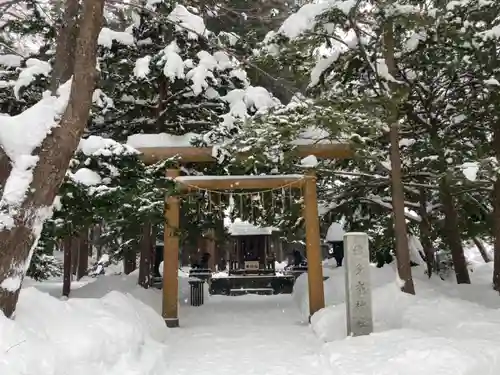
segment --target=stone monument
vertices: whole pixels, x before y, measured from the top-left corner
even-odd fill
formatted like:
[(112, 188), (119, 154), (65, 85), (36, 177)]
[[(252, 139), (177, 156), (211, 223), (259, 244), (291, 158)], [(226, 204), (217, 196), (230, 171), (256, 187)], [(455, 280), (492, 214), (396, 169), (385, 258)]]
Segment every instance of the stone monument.
[(344, 253), (345, 275), (346, 303), (347, 332), (348, 336), (356, 336), (367, 335), (373, 332), (373, 325), (370, 278), (369, 244), (368, 235), (365, 233), (357, 233), (353, 232), (344, 234), (344, 243), (345, 249)]

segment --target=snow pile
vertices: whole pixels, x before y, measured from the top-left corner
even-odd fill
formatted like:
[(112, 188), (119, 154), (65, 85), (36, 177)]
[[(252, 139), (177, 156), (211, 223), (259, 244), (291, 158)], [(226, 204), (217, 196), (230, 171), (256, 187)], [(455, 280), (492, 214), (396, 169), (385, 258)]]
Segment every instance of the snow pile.
[[(454, 281), (443, 281), (437, 277), (429, 279), (425, 273), (424, 267), (413, 267), (412, 271), (418, 294), (416, 298), (436, 298), (434, 297), (457, 299), (496, 309), (500, 309), (500, 300), (497, 293), (491, 289), (492, 263), (484, 264), (477, 265), (471, 273), (472, 284), (457, 286)], [(395, 312), (399, 317), (384, 310), (388, 308), (393, 309), (394, 305), (405, 306), (415, 298), (399, 292), (396, 280), (396, 265), (392, 264), (379, 268), (371, 264), (371, 286), (373, 294), (374, 312), (376, 316), (378, 308), (382, 316), (386, 316), (385, 320), (386, 328), (398, 328), (393, 323), (401, 318), (400, 312)], [(324, 313), (330, 309), (339, 308), (338, 312), (345, 314), (345, 282), (344, 277), (345, 267), (333, 268), (323, 267), (323, 275), (329, 278), (324, 282), (325, 294), (325, 303), (327, 308), (314, 315), (313, 319), (318, 323)], [(300, 310), (302, 320), (307, 322), (309, 315), (307, 273), (300, 275), (295, 284), (293, 294), (294, 299)], [(339, 317), (342, 321), (339, 328), (340, 336), (327, 336), (328, 340), (345, 337), (345, 324), (344, 317)], [(389, 298), (393, 301), (388, 304)]]
[(83, 375), (92, 374), (99, 375), (138, 374), (165, 374), (167, 370), (164, 360), (165, 347), (161, 342), (167, 338), (167, 330), (161, 317), (149, 307), (130, 296), (113, 291), (100, 299), (73, 299), (66, 301), (58, 300), (33, 288), (22, 290), (15, 321), (0, 317), (0, 373), (12, 375), (30, 374), (65, 375), (70, 371), (73, 375)]
[(273, 97), (272, 94), (263, 87), (259, 86), (248, 86), (245, 91), (244, 102), (246, 103), (247, 107), (260, 112), (264, 110), (276, 107), (280, 105), (279, 100)]
[(344, 239), (345, 231), (341, 223), (337, 223), (335, 222), (330, 225), (330, 226), (327, 231), (325, 238), (326, 241), (330, 242), (343, 241)]
[(184, 62), (179, 54), (180, 50), (175, 41), (173, 41), (167, 46), (162, 51), (163, 55), (161, 61), (164, 62), (163, 73), (167, 77), (173, 82), (177, 79), (182, 79), (185, 77), (184, 68)]
[[(162, 297), (161, 290), (155, 288), (145, 289), (138, 285), (138, 270), (128, 275), (120, 274), (111, 274), (97, 278), (94, 282), (87, 284), (76, 290), (72, 291), (71, 296), (79, 298), (101, 298), (111, 291), (116, 291), (121, 293), (128, 294), (141, 301), (149, 306), (153, 307), (158, 314), (162, 311)], [(189, 304), (190, 292), (190, 286), (188, 282), (189, 274), (179, 269), (179, 304), (184, 305)], [(208, 286), (205, 284), (205, 298), (208, 299)], [(163, 272), (163, 263), (161, 263), (159, 269), (161, 275)]]
[[(328, 306), (336, 305), (345, 301), (345, 288), (344, 273), (345, 267), (332, 268), (327, 265), (323, 268), (323, 275), (330, 278), (324, 282), (325, 305)], [(300, 310), (301, 318), (303, 322), (307, 322), (309, 318), (308, 284), (307, 273), (303, 273), (296, 280), (293, 291), (293, 297)], [(388, 267), (378, 269), (373, 265), (373, 271), (371, 277), (372, 289), (395, 281), (395, 277), (394, 271)], [(344, 324), (342, 329), (346, 326)]]
[(312, 87), (316, 86), (320, 81), (323, 74), (333, 63), (337, 61), (340, 56), (341, 49), (333, 50), (331, 54), (327, 56), (320, 56), (318, 57), (315, 65), (311, 71), (310, 76), (310, 82), (309, 86)]
[(22, 57), (18, 55), (10, 54), (0, 54), (0, 66), (9, 67), (18, 67), (20, 66), (22, 61)]
[(92, 136), (81, 140), (77, 150), (88, 156), (94, 155), (95, 156), (101, 156), (124, 155), (132, 155), (140, 153), (132, 146), (120, 143), (108, 138), (104, 138), (99, 136)]
[(92, 98), (92, 102), (101, 109), (103, 114), (107, 113), (110, 109), (114, 108), (114, 103), (113, 99), (104, 93), (101, 89), (97, 88), (96, 88), (93, 93)]
[(201, 36), (202, 37), (207, 37), (209, 33), (202, 18), (201, 17), (190, 12), (182, 5), (178, 4), (169, 15), (168, 19), (176, 24), (176, 29), (180, 31), (188, 31), (188, 38), (192, 39), (196, 39)]
[(279, 33), (291, 39), (297, 38), (304, 33), (311, 30), (315, 27), (318, 17), (330, 10), (335, 8), (347, 14), (349, 13), (352, 8), (356, 4), (356, 0), (318, 0), (311, 3), (308, 3), (303, 6), (295, 13), (289, 16), (283, 23), (278, 32)]
[(223, 50), (215, 51), (213, 55), (217, 62), (217, 68), (220, 70), (233, 69), (229, 75), (236, 77), (245, 83), (247, 80), (247, 75), (245, 71), (239, 68), (235, 68), (239, 65), (236, 59), (231, 57)]
[(281, 272), (285, 271), (285, 270), (288, 265), (288, 261), (283, 261), (281, 262), (275, 261), (275, 269), (277, 272)]
[(187, 133), (183, 135), (173, 135), (165, 133), (160, 133), (156, 134), (135, 134), (128, 137), (126, 144), (134, 148), (161, 147), (190, 147), (196, 138), (197, 139), (200, 135), (195, 133)]
[(226, 271), (220, 271), (216, 272), (212, 274), (212, 278), (225, 278), (229, 276), (229, 273)]
[(476, 33), (476, 35), (480, 38), (484, 40), (496, 39), (500, 38), (500, 25), (496, 25), (491, 28), (492, 29), (484, 30), (486, 31)]
[[(322, 264), (324, 268), (328, 269), (332, 269), (338, 267), (337, 261), (333, 257), (331, 258), (327, 258), (322, 261)], [(329, 253), (332, 254), (332, 249), (331, 250), (330, 248)]]
[(314, 87), (319, 83), (324, 72), (334, 63), (339, 59), (342, 54), (346, 52), (351, 48), (355, 48), (359, 42), (355, 31), (352, 29), (345, 31), (340, 28), (336, 28), (335, 34), (337, 40), (333, 40), (331, 44), (327, 45), (322, 45), (317, 48), (316, 58), (316, 63), (310, 73), (310, 80), (309, 87)]
[(301, 165), (307, 168), (312, 168), (316, 167), (319, 163), (317, 158), (313, 155), (308, 155), (308, 156), (302, 159), (301, 161)]
[(197, 53), (197, 57), (199, 60), (199, 64), (187, 72), (186, 78), (192, 81), (192, 89), (195, 96), (199, 95), (210, 87), (209, 82), (212, 82), (215, 78), (212, 72), (215, 70), (218, 64), (217, 60), (215, 59), (213, 55), (206, 51), (201, 51)]
[(310, 127), (303, 129), (299, 134), (297, 139), (292, 142), (292, 144), (297, 145), (323, 144), (326, 143), (335, 143), (329, 140), (330, 134), (328, 131), (314, 126), (310, 126)]
[(475, 162), (466, 162), (468, 163), (463, 163), (461, 167), (462, 168), (462, 172), (466, 179), (470, 181), (476, 181), (478, 170), (479, 172), (479, 163)]
[(114, 31), (106, 27), (103, 27), (100, 32), (98, 39), (98, 43), (99, 45), (107, 48), (111, 48), (114, 40), (115, 42), (128, 46), (134, 44), (134, 39), (133, 35), (127, 32)]
[(135, 66), (133, 72), (134, 74), (137, 78), (146, 79), (150, 72), (150, 68), (149, 65), (151, 60), (151, 56), (147, 55), (145, 56), (140, 58), (136, 60)]
[[(258, 86), (249, 86), (244, 89), (236, 89), (232, 90), (226, 95), (220, 98), (229, 104), (230, 112), (226, 116), (242, 119), (248, 117), (248, 109), (257, 112), (263, 112), (269, 109), (277, 107), (280, 105), (279, 100), (273, 97), (265, 88)], [(231, 122), (231, 118), (225, 118), (226, 122)]]
[(500, 86), (500, 83), (496, 78), (492, 77), (488, 79), (483, 81), (486, 85), (496, 86)]
[(424, 251), (423, 247), (418, 237), (413, 235), (408, 235), (408, 243), (410, 254), (410, 261), (418, 265), (421, 265), (425, 263), (423, 259)]
[(94, 171), (87, 168), (79, 168), (73, 175), (70, 171), (68, 173), (73, 180), (74, 181), (78, 183), (82, 184), (86, 186), (93, 186), (101, 184), (102, 180), (98, 173)]
[[(485, 262), (481, 254), (475, 244), (472, 242), (464, 247), (464, 253), (467, 260), (467, 263), (472, 265), (475, 267), (483, 265)], [(494, 249), (493, 245), (485, 242), (480, 239), (479, 240), (483, 245), (485, 247), (486, 253), (490, 260), (494, 260)], [(476, 274), (477, 277), (477, 271)]]
[[(315, 314), (311, 320), (313, 330), (326, 344), (322, 350), (331, 367), (331, 372), (337, 374), (380, 374), (389, 375), (430, 373), (448, 375), (497, 374), (500, 369), (500, 339), (496, 333), (500, 328), (500, 320), (498, 295), (491, 290), (490, 283), (483, 282), (487, 273), (491, 279), (491, 264), (485, 264), (472, 274), (474, 284), (463, 287), (437, 279), (428, 279), (418, 267), (413, 269), (417, 292), (416, 297), (401, 293), (395, 282), (396, 274), (393, 266), (387, 266), (380, 269), (373, 267), (371, 274), (373, 293), (374, 335), (346, 339), (346, 325), (344, 279), (344, 269), (327, 270), (329, 278), (325, 283), (326, 308)], [(307, 288), (304, 292), (304, 274), (297, 279), (298, 289), (295, 296), (302, 306), (307, 306)]]
[(498, 361), (500, 357), (500, 350), (487, 341), (471, 339), (465, 340), (456, 340), (443, 337), (434, 337), (418, 331), (407, 329), (393, 330), (349, 340), (332, 342), (326, 345), (323, 350), (330, 363), (332, 373), (337, 375), (358, 374), (411, 375), (424, 374), (455, 375), (471, 375), (475, 374), (488, 375), (497, 374), (500, 368)]
[(277, 231), (279, 228), (269, 227), (263, 227), (257, 226), (247, 221), (243, 221), (239, 218), (235, 218), (233, 222), (229, 217), (224, 217), (224, 225), (227, 229), (230, 235), (235, 236), (261, 235), (271, 235), (273, 231)]
[(14, 92), (16, 99), (19, 99), (19, 93), (22, 88), (30, 85), (34, 81), (36, 77), (41, 75), (48, 76), (52, 69), (50, 63), (35, 58), (31, 58), (26, 61), (26, 67), (22, 69), (18, 76), (17, 80), (14, 84)]
[(397, 80), (390, 74), (389, 69), (384, 58), (380, 58), (376, 60), (375, 69), (375, 71), (379, 77), (386, 81), (396, 83), (401, 83), (403, 82)]
[[(178, 295), (179, 303), (185, 305), (189, 304), (190, 299), (190, 295), (189, 272), (184, 271), (179, 268), (178, 275)], [(204, 298), (206, 302), (209, 297), (209, 288), (207, 282), (204, 285)], [(163, 276), (163, 262), (161, 262), (159, 267), (160, 275)], [(157, 310), (157, 311), (161, 311), (161, 308)]]

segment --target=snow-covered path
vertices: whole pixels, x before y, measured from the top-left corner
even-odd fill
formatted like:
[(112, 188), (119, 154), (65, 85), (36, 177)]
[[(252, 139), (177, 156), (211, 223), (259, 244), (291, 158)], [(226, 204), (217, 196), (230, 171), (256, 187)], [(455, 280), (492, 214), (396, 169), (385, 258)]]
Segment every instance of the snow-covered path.
[(330, 374), (324, 366), (320, 353), (322, 345), (307, 325), (299, 322), (298, 311), (290, 295), (271, 296), (211, 297), (208, 303), (199, 308), (183, 307), (180, 312), (181, 328), (171, 330), (171, 337), (167, 343), (168, 347), (166, 361), (171, 375), (214, 374), (223, 375), (227, 374), (242, 375), (288, 375), (292, 374), (303, 375), (312, 374), (317, 375)]

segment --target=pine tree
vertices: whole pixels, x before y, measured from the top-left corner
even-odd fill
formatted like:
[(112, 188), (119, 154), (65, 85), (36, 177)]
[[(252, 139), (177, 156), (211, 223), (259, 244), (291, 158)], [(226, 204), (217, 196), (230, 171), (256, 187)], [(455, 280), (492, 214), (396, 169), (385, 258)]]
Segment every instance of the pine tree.
[[(385, 135), (392, 111), (397, 112), (402, 134), (399, 147), (403, 163), (406, 214), (411, 232), (425, 231), (427, 257), (431, 257), (433, 248), (441, 244), (451, 250), (458, 282), (467, 282), (468, 278), (462, 244), (474, 222), (457, 220), (459, 210), (474, 210), (466, 185), (479, 192), (482, 183), (465, 180), (462, 171), (468, 163), (488, 156), (488, 133), (475, 131), (479, 122), (470, 123), (463, 113), (463, 106), (470, 105), (475, 93), (464, 82), (474, 82), (467, 74), (470, 70), (470, 47), (475, 41), (456, 42), (460, 39), (463, 11), (454, 8), (455, 3), (439, 2), (425, 6), (415, 2), (383, 4), (367, 7), (352, 8), (353, 3), (338, 1), (323, 7), (318, 4), (316, 17), (311, 18), (313, 6), (298, 10), (267, 41), (266, 49), (279, 62), (310, 73), (308, 117), (331, 138), (338, 137), (351, 140), (358, 146), (356, 159), (325, 165), (320, 197), (336, 208), (330, 217), (338, 219), (345, 215), (351, 228), (363, 228), (377, 233), (374, 237), (386, 240), (392, 238), (387, 226), (380, 232), (377, 223), (386, 222), (392, 196), (388, 186), (391, 167), (387, 160), (388, 139)], [(384, 25), (389, 21), (395, 25), (395, 62), (397, 70), (388, 67), (383, 48)], [(418, 211), (430, 221), (431, 227), (422, 226)], [(297, 127), (305, 126), (294, 119), (284, 116), (281, 123), (295, 122)], [(425, 211), (421, 210), (422, 190), (428, 201), (424, 202)], [(388, 96), (382, 93), (392, 86)], [(461, 233), (455, 230), (463, 224)]]
[[(166, 1), (157, 3), (148, 8), (140, 8), (132, 17), (134, 22), (123, 31), (104, 30), (101, 34), (100, 91), (102, 105), (96, 113), (89, 130), (89, 134), (97, 134), (124, 141), (128, 139), (133, 145), (137, 135), (143, 133), (152, 135), (162, 133), (161, 137), (186, 145), (210, 145), (222, 138), (231, 137), (238, 128), (236, 123), (263, 107), (275, 105), (276, 101), (265, 89), (251, 86), (244, 68), (225, 44), (226, 32), (215, 33), (207, 29), (198, 9)], [(220, 216), (216, 221), (210, 214), (200, 221), (195, 214), (200, 208), (184, 203), (184, 221), (189, 233), (203, 232), (222, 220)], [(191, 173), (220, 174), (225, 172), (220, 165), (200, 166), (187, 166)], [(157, 207), (163, 207), (163, 195), (158, 187), (159, 194), (150, 195), (155, 204), (147, 204), (155, 210), (149, 214), (158, 217)], [(158, 176), (157, 171), (166, 164), (150, 166), (151, 176)], [(161, 229), (162, 222), (154, 222), (154, 227)], [(120, 76), (128, 76), (129, 80), (120, 80)], [(223, 207), (228, 202), (220, 202)], [(221, 215), (222, 210), (214, 214)]]

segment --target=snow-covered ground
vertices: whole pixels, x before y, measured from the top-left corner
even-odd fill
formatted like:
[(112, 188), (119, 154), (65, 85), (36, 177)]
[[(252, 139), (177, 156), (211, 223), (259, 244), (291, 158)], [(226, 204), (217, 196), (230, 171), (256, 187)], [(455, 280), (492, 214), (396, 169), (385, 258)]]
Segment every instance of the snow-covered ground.
[(186, 374), (212, 372), (227, 374), (301, 374), (311, 372), (321, 374), (323, 369), (319, 352), (322, 344), (307, 325), (301, 324), (299, 313), (290, 295), (270, 296), (247, 296), (234, 298), (220, 296), (208, 298), (204, 306), (197, 308), (187, 305), (185, 276), (181, 274), (180, 329), (168, 330), (157, 312), (161, 307), (161, 291), (142, 289), (136, 285), (137, 276), (108, 275), (98, 279), (73, 291), (68, 301), (60, 301), (47, 293), (54, 293), (55, 287), (40, 288), (44, 283), (23, 290), (15, 321), (0, 318), (0, 373), (12, 375), (31, 374), (51, 375), (76, 374), (110, 375), (115, 374), (127, 375)]
[(17, 309), (15, 321), (0, 317), (0, 373), (8, 375), (49, 375), (128, 374), (165, 374), (166, 363), (163, 361), (164, 343), (168, 335), (162, 319), (152, 308), (132, 297), (118, 292), (112, 292), (99, 299), (71, 299), (67, 301), (61, 301), (35, 288), (23, 289)]
[[(332, 373), (337, 375), (368, 374), (397, 375), (428, 374), (441, 375), (498, 374), (500, 370), (500, 339), (497, 334), (500, 329), (500, 296), (490, 288), (492, 264), (484, 264), (476, 267), (471, 275), (473, 285), (458, 286), (450, 281), (442, 281), (437, 278), (427, 279), (422, 270), (414, 269), (417, 296), (411, 296), (401, 293), (396, 283), (395, 269), (390, 266), (379, 269), (375, 267), (371, 269), (373, 289), (374, 334), (366, 337), (346, 338), (344, 276), (343, 269), (324, 270), (331, 278), (325, 282), (325, 293), (328, 307), (314, 315), (311, 322), (312, 330), (326, 343), (320, 352), (329, 363)], [(294, 296), (300, 307), (303, 320), (307, 315), (307, 285), (303, 274), (298, 280)]]
[(183, 375), (210, 373), (224, 374), (257, 375), (326, 374), (328, 368), (323, 365), (319, 352), (322, 344), (308, 326), (300, 323), (298, 313), (291, 297), (286, 295), (276, 296), (251, 296), (233, 297), (215, 296), (201, 309), (181, 307), (181, 324), (185, 327), (171, 332), (167, 359), (169, 373)]
[(50, 295), (58, 296), (53, 283), (37, 283), (23, 289), (15, 321), (0, 318), (0, 374), (80, 375), (143, 375), (208, 373), (250, 375), (327, 374), (344, 375), (398, 375), (402, 374), (461, 375), (491, 375), (500, 373), (500, 296), (490, 289), (491, 264), (476, 264), (472, 275), (473, 285), (461, 286), (435, 278), (427, 280), (422, 270), (414, 269), (418, 296), (407, 296), (397, 290), (394, 267), (372, 268), (375, 333), (367, 337), (346, 338), (343, 269), (324, 268), (330, 278), (324, 283), (328, 307), (313, 316), (311, 325), (307, 325), (307, 300), (306, 275), (299, 277), (294, 295), (229, 297), (221, 296), (208, 297), (205, 305), (197, 308), (187, 305), (186, 275), (180, 272), (180, 329), (167, 330), (158, 312), (161, 306), (161, 291), (140, 289), (136, 284), (136, 275), (127, 276), (115, 275), (103, 276), (74, 290), (69, 301), (62, 301)]

